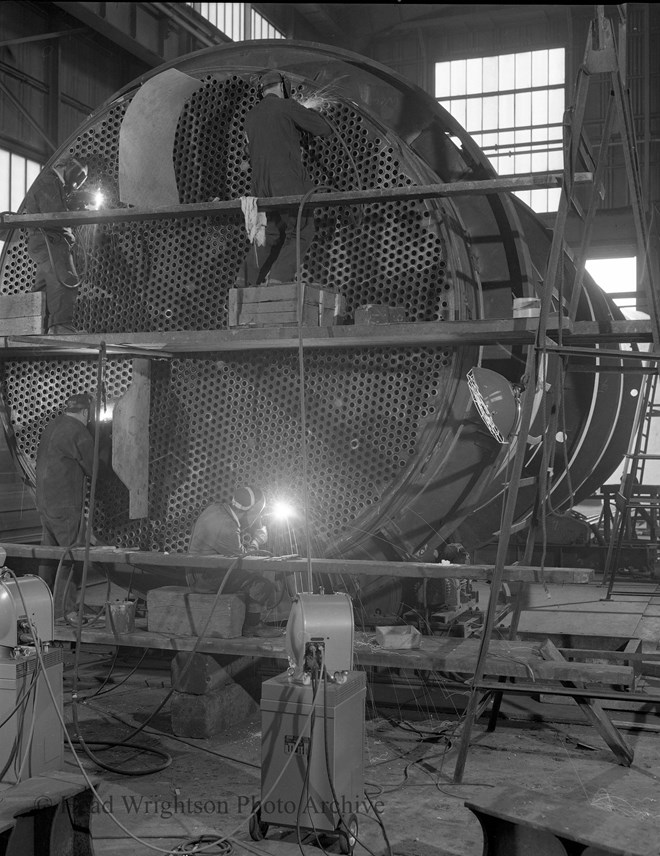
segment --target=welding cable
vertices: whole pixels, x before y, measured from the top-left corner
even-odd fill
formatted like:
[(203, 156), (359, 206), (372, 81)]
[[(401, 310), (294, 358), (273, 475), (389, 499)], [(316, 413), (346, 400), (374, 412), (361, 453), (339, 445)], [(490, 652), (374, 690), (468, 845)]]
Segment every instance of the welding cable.
[[(36, 687), (32, 702), (30, 725), (27, 738), (24, 742), (24, 754), (16, 775), (16, 779), (17, 783), (22, 780), (24, 771), (32, 753), (32, 744), (34, 737), (34, 733), (37, 717), (37, 711), (36, 707), (37, 699)], [(23, 717), (25, 713), (25, 708), (21, 719), (21, 723), (19, 733), (22, 737), (24, 730), (24, 726)]]
[[(41, 645), (36, 628), (28, 608), (17, 578), (13, 571), (6, 567), (5, 572), (10, 574), (16, 583), (19, 596), (32, 631), (36, 652), (44, 682), (64, 736), (89, 789), (101, 807), (104, 803), (95, 786), (76, 752), (66, 724), (45, 667)], [(137, 837), (118, 820), (112, 812), (104, 811), (121, 830), (129, 837), (148, 848), (166, 856), (172, 856), (172, 849), (165, 850)]]
[[(315, 693), (311, 701), (310, 712), (306, 715), (299, 733), (289, 755), (266, 794), (262, 794), (262, 799), (250, 814), (248, 819), (259, 813), (261, 801), (265, 802), (269, 800), (288, 770), (288, 766), (298, 757), (298, 748), (305, 737), (310, 723), (311, 715), (317, 704), (319, 694), (322, 684), (319, 682)], [(223, 837), (228, 841), (232, 841), (237, 833), (243, 828), (245, 822), (243, 819), (239, 826)], [(202, 750), (234, 762), (238, 760), (207, 749)], [(244, 849), (250, 849), (243, 840), (236, 842)], [(114, 822), (122, 828), (121, 823), (113, 816)], [(203, 852), (207, 848), (203, 847), (194, 852)], [(169, 735), (163, 735), (170, 739), (180, 739)], [(240, 761), (239, 763), (248, 764), (248, 762)], [(180, 741), (194, 746), (186, 741)], [(114, 718), (120, 718), (113, 714)], [(93, 704), (93, 709), (97, 709)]]
[[(139, 744), (133, 744), (127, 743), (141, 733), (162, 709), (169, 700), (175, 691), (173, 686), (161, 701), (142, 724), (134, 730), (121, 741), (84, 741), (80, 734), (77, 713), (77, 700), (72, 706), (72, 711), (76, 727), (77, 739), (85, 752), (98, 766), (109, 771), (129, 776), (138, 776), (147, 775), (153, 772), (159, 772), (169, 766), (172, 762), (171, 756), (167, 753)], [(131, 771), (111, 766), (103, 762), (86, 748), (91, 745), (104, 747), (97, 751), (105, 751), (112, 748), (137, 748), (159, 756), (165, 758), (165, 764), (155, 769), (146, 769)], [(222, 592), (232, 571), (238, 566), (242, 557), (238, 555), (229, 566), (217, 591), (206, 622), (190, 653), (190, 657), (181, 672), (180, 678), (184, 676), (192, 664), (192, 656), (198, 649), (205, 636)], [(81, 703), (87, 701), (83, 699)]]
[[(357, 165), (350, 149), (332, 120), (328, 118), (327, 113), (319, 113), (333, 131), (334, 136), (343, 148), (350, 163), (355, 173), (359, 190), (364, 190), (360, 174)], [(363, 222), (363, 210), (362, 206), (358, 205), (359, 214), (355, 217), (351, 208), (352, 207), (348, 206), (352, 221), (351, 225), (354, 227), (360, 227)], [(325, 190), (338, 192), (337, 188), (326, 186)]]
[(301, 237), (302, 221), (305, 205), (318, 190), (328, 190), (327, 186), (321, 185), (312, 188), (303, 195), (298, 208), (296, 227), (296, 260), (297, 278), (299, 287), (298, 302), (298, 320), (297, 324), (298, 340), (299, 385), (300, 405), (301, 435), (302, 478), (303, 484), (303, 510), (309, 592), (313, 593), (313, 587), (311, 557), (311, 540), (310, 536), (309, 507), (308, 462), (307, 441), (304, 356), (302, 332), (305, 287), (302, 281), (301, 260)]
[[(160, 757), (163, 761), (154, 767), (128, 771), (124, 769), (113, 767), (101, 761), (88, 746), (99, 745), (109, 748), (114, 744), (108, 741), (86, 743), (82, 736), (78, 714), (78, 685), (84, 611), (84, 594), (82, 594), (78, 610), (78, 622), (76, 628), (76, 648), (71, 690), (72, 714), (76, 736), (70, 743), (77, 742), (90, 759), (102, 769), (124, 775), (139, 776), (159, 772), (169, 767), (173, 760), (169, 754), (151, 747), (134, 744), (130, 748)], [(90, 552), (99, 464), (99, 449), (100, 433), (98, 426), (100, 421), (101, 401), (105, 388), (106, 349), (105, 342), (102, 342), (99, 349), (95, 409), (95, 420), (97, 427), (94, 435), (93, 462), (85, 539), (85, 554), (83, 564), (81, 584), (81, 592), (85, 592), (90, 561), (89, 556)]]
[(19, 735), (23, 734), (25, 709), (31, 693), (34, 689), (36, 697), (36, 684), (39, 671), (39, 662), (38, 659), (29, 685), (24, 691), (21, 697), (11, 711), (0, 724), (1, 730), (13, 716), (18, 714), (18, 723), (16, 729), (16, 735), (12, 743), (12, 747), (4, 766), (0, 772), (0, 781), (3, 781), (5, 776), (9, 770), (19, 750)]
[[(323, 723), (324, 745), (326, 768), (329, 783), (332, 795), (340, 820), (340, 826), (343, 826), (346, 835), (349, 840), (350, 846), (350, 838), (354, 836), (356, 843), (360, 844), (371, 856), (376, 856), (357, 835), (352, 833), (340, 808), (341, 803), (338, 799), (331, 770), (332, 770), (330, 759), (328, 737), (328, 730), (327, 726), (328, 720), (327, 699), (328, 691), (327, 670), (323, 663), (323, 684), (324, 688), (323, 709)], [(389, 847), (389, 842), (385, 836), (386, 843), (388, 844), (388, 855), (393, 856)]]
[[(175, 847), (171, 852), (174, 854), (186, 854), (186, 856), (202, 852), (207, 853), (211, 856), (227, 856), (233, 852), (233, 847), (230, 841), (213, 835), (205, 834), (193, 839), (185, 841)], [(201, 845), (206, 844), (214, 848), (201, 847)]]
[[(306, 793), (309, 804), (309, 782), (312, 758), (312, 751), (316, 713), (316, 709), (314, 705), (311, 709), (309, 721), (310, 732), (305, 773), (298, 802), (296, 814), (296, 837), (301, 856), (305, 856), (302, 844), (302, 839), (301, 820), (303, 808), (302, 808)], [(311, 685), (313, 697), (316, 697), (320, 685), (318, 679), (318, 675), (312, 674), (312, 681)], [(308, 815), (312, 823), (314, 833), (316, 834), (316, 830), (314, 827), (312, 814), (308, 806)]]
[[(163, 731), (152, 726), (146, 729), (146, 733), (154, 735), (178, 742), (207, 754), (249, 767), (256, 769), (260, 769), (260, 765), (213, 750), (168, 732)], [(87, 698), (84, 703), (92, 710), (96, 711), (107, 718), (114, 719), (129, 727), (134, 727), (133, 724), (118, 714), (110, 711), (105, 710), (95, 704), (91, 704)]]
[(112, 685), (106, 692), (101, 692), (111, 677), (115, 667), (119, 651), (119, 647), (117, 645), (110, 670), (103, 680), (100, 687), (90, 696), (86, 697), (84, 701), (95, 698), (101, 695), (106, 695), (112, 692), (124, 684), (138, 669), (151, 649), (146, 648), (135, 666), (117, 683)]

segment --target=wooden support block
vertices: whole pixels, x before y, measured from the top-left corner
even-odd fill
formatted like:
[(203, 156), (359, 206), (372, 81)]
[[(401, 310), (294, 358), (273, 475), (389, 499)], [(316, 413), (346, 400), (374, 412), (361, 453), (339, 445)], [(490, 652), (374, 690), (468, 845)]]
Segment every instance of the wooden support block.
[(172, 732), (179, 737), (206, 738), (218, 733), (248, 718), (257, 712), (258, 706), (254, 699), (238, 684), (232, 683), (217, 688), (203, 695), (175, 692), (172, 697), (171, 712)]
[[(634, 757), (634, 753), (623, 739), (596, 698), (588, 698), (574, 695), (574, 699), (590, 722), (598, 731), (621, 765), (630, 766)], [(547, 640), (540, 648), (540, 652), (544, 659), (556, 662), (565, 662), (565, 658), (552, 642), (551, 640)], [(576, 682), (562, 681), (562, 686), (575, 688), (585, 686)]]
[(44, 333), (45, 313), (45, 292), (40, 291), (36, 292), (29, 292), (13, 295), (6, 295), (0, 296), (0, 336), (40, 334)]
[(251, 669), (253, 664), (250, 657), (236, 657), (224, 666), (219, 663), (217, 657), (209, 654), (180, 652), (175, 655), (171, 662), (171, 677), (172, 687), (178, 692), (196, 695), (203, 695), (232, 682), (234, 676), (247, 669)]
[(245, 606), (243, 600), (236, 594), (220, 595), (191, 592), (187, 587), (168, 586), (150, 590), (147, 595), (147, 629), (151, 632), (157, 632), (177, 636), (199, 636), (221, 638), (234, 638), (240, 636), (245, 616)]

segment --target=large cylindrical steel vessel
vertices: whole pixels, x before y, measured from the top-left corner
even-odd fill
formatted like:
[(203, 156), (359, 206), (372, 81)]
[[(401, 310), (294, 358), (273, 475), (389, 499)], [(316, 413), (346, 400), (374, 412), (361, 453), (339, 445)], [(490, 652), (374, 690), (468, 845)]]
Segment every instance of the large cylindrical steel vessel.
[[(472, 401), (466, 377), (472, 366), (491, 368), (513, 384), (521, 383), (525, 354), (523, 346), (397, 346), (307, 350), (304, 354), (308, 490), (303, 490), (298, 358), (293, 351), (251, 351), (154, 361), (151, 382), (149, 515), (142, 520), (129, 519), (127, 491), (115, 478), (99, 484), (94, 524), (101, 542), (147, 550), (186, 551), (193, 519), (210, 500), (226, 498), (239, 483), (262, 484), (269, 499), (286, 498), (299, 506), (308, 495), (312, 555), (380, 559), (431, 558), (435, 549), (458, 534), (468, 550), (489, 541), (499, 527), (507, 466), (516, 443), (499, 444), (484, 425)], [(303, 157), (315, 184), (342, 191), (397, 187), (495, 177), (490, 165), (468, 135), (435, 100), (390, 70), (358, 55), (320, 45), (276, 40), (242, 43), (204, 50), (166, 65), (127, 87), (99, 108), (57, 154), (72, 153), (89, 163), (91, 185), (101, 185), (111, 206), (119, 205), (120, 135), (128, 106), (144, 84), (173, 68), (201, 83), (182, 104), (173, 143), (153, 156), (172, 159), (181, 203), (234, 198), (249, 194), (249, 171), (243, 166), (243, 122), (258, 97), (258, 78), (265, 69), (278, 68), (290, 77), (295, 95), (319, 94), (333, 134), (309, 140)], [(408, 323), (511, 318), (513, 299), (541, 295), (551, 236), (530, 209), (508, 193), (315, 209), (316, 237), (302, 264), (306, 279), (339, 291), (345, 298), (348, 324), (357, 308), (373, 303), (404, 307)], [(75, 325), (88, 332), (201, 331), (227, 328), (227, 296), (248, 246), (242, 218), (234, 214), (83, 227), (80, 231), (84, 271), (76, 308)], [(544, 414), (559, 406), (562, 435), (550, 493), (553, 510), (563, 510), (594, 490), (616, 467), (625, 451), (633, 418), (637, 377), (629, 374), (568, 373), (563, 390), (551, 389), (540, 400), (531, 434), (544, 436)], [(43, 427), (71, 393), (95, 388), (96, 366), (86, 359), (22, 359), (3, 362), (4, 406), (21, 466), (30, 478)], [(5, 295), (30, 290), (34, 273), (23, 233), (16, 232), (1, 256), (0, 289)], [(578, 320), (621, 318), (619, 311), (586, 276), (579, 301)], [(107, 395), (118, 398), (131, 384), (132, 361), (112, 357), (107, 364)], [(281, 550), (305, 544), (299, 520), (279, 536)], [(516, 518), (523, 521), (533, 507), (534, 488), (522, 489)], [(524, 475), (538, 472), (541, 445), (530, 445)], [(571, 264), (566, 258), (564, 282), (571, 283)]]

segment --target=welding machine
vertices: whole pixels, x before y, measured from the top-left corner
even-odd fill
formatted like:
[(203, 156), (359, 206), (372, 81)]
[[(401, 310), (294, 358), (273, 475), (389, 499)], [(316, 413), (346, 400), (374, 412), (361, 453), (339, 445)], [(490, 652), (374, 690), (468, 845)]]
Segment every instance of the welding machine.
[(347, 594), (319, 595), (307, 593), (296, 595), (287, 625), (286, 648), (290, 663), (290, 670), (263, 683), (261, 701), (262, 751), (260, 804), (250, 819), (250, 835), (255, 840), (263, 839), (271, 825), (293, 828), (306, 831), (338, 835), (341, 853), (351, 853), (357, 837), (357, 812), (364, 809), (364, 764), (363, 760), (366, 684), (365, 672), (353, 671), (353, 611), (351, 601)]
[[(54, 636), (53, 599), (48, 585), (40, 577), (29, 575), (16, 578), (6, 572), (0, 573), (0, 724), (0, 782), (9, 783), (63, 768), (64, 760), (60, 721), (46, 684), (47, 676), (61, 715), (62, 709), (62, 650), (51, 646)], [(36, 651), (37, 645), (41, 653), (45, 676)]]

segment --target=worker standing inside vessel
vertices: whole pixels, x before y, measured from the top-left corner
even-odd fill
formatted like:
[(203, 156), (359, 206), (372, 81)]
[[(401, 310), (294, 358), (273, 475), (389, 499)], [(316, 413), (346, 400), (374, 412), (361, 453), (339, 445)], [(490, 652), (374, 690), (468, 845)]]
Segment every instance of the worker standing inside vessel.
[[(262, 521), (262, 515), (266, 504), (264, 492), (258, 487), (242, 486), (236, 489), (230, 502), (213, 502), (202, 511), (194, 524), (190, 539), (189, 552), (193, 554), (238, 557), (256, 553), (262, 549), (268, 540), (267, 530)], [(246, 636), (269, 636), (280, 635), (280, 631), (267, 626), (263, 620), (269, 604), (275, 602), (276, 588), (272, 581), (258, 572), (238, 567), (232, 570), (223, 588), (224, 593), (243, 593), (246, 601), (246, 617), (242, 634)], [(186, 578), (192, 590), (200, 592), (216, 592), (220, 583), (218, 574), (212, 571), (196, 570), (186, 570)]]
[[(317, 136), (328, 136), (332, 130), (322, 116), (310, 108), (303, 106), (290, 97), (290, 82), (281, 72), (274, 70), (264, 74), (260, 82), (262, 98), (246, 117), (245, 128), (251, 173), (252, 194), (256, 197), (272, 197), (304, 194), (314, 186), (305, 171), (301, 153), (301, 131)], [(239, 277), (236, 286), (253, 286), (266, 281), (270, 284), (294, 281), (297, 268), (297, 252), (296, 243), (297, 211), (268, 211), (264, 246), (252, 246), (246, 258), (245, 282)], [(300, 253), (302, 259), (314, 236), (313, 215), (303, 215), (300, 234)]]
[[(77, 332), (73, 325), (74, 310), (80, 278), (77, 273), (73, 257), (73, 249), (76, 239), (73, 230), (67, 227), (47, 226), (29, 229), (27, 249), (29, 255), (38, 267), (32, 291), (46, 290), (46, 329), (49, 334), (68, 334)], [(32, 214), (61, 213), (69, 210), (68, 198), (82, 187), (87, 178), (88, 168), (74, 157), (68, 157), (43, 172), (27, 194), (24, 203), (25, 213)]]
[[(94, 458), (94, 441), (87, 426), (91, 409), (91, 396), (84, 394), (74, 394), (67, 399), (64, 412), (49, 422), (41, 436), (36, 457), (36, 503), (42, 522), (42, 546), (72, 547), (83, 543), (83, 511), (87, 478), (91, 478)], [(70, 566), (61, 564), (59, 577), (56, 581), (56, 567), (52, 561), (40, 565), (39, 574), (48, 584), (54, 593), (56, 619), (75, 607), (74, 588), (70, 585), (61, 587), (60, 583), (68, 577)]]

